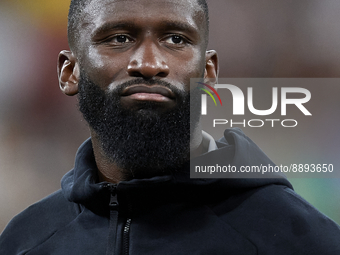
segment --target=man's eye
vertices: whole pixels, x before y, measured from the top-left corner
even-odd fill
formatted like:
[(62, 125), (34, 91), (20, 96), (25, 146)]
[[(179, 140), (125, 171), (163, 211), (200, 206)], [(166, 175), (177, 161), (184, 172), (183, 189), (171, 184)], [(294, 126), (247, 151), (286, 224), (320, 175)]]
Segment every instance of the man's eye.
[(117, 43), (122, 44), (131, 42), (131, 41), (127, 36), (123, 35), (118, 35), (113, 37), (112, 36), (111, 41), (114, 41), (112, 42)]
[(169, 37), (165, 40), (166, 43), (173, 44), (181, 44), (185, 43), (185, 39), (184, 41), (183, 37), (177, 35), (173, 35)]

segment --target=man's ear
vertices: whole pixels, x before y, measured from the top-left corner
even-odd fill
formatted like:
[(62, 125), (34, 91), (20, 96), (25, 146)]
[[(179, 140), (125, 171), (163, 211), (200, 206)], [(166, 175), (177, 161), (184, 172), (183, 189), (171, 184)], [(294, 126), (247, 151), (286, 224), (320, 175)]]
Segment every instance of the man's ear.
[(69, 96), (77, 95), (78, 91), (78, 85), (80, 73), (79, 71), (79, 67), (78, 63), (74, 54), (70, 51), (69, 51), (64, 50), (59, 53), (58, 58), (57, 68), (59, 84), (61, 91), (65, 94)]
[(210, 51), (206, 51), (206, 63), (205, 70), (204, 79), (211, 82), (215, 84), (217, 81), (219, 68), (218, 63), (218, 59), (217, 52), (214, 50), (208, 50)]

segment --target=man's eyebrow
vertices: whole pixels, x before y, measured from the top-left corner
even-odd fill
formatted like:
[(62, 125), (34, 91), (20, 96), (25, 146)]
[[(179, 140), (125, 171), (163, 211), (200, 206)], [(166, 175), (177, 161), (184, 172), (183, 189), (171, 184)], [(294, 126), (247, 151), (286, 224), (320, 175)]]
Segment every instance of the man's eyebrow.
[[(129, 30), (133, 29), (137, 30), (141, 27), (137, 24), (138, 23), (125, 21), (126, 22), (108, 22), (94, 29), (94, 30), (91, 37), (94, 38), (101, 35), (111, 31), (122, 29), (129, 29)], [(192, 35), (195, 35), (199, 33), (199, 29), (194, 25), (192, 25), (186, 22), (174, 21), (166, 20), (168, 21), (163, 21), (158, 24), (158, 29), (156, 29), (160, 31), (175, 30), (182, 31), (188, 33)]]
[(173, 30), (186, 31), (190, 33), (196, 33), (198, 32), (198, 28), (197, 27), (186, 22), (174, 21), (163, 21), (165, 22), (161, 22), (161, 29), (169, 30)]
[(92, 33), (92, 37), (94, 37), (101, 34), (114, 30), (121, 29), (133, 28), (137, 25), (133, 22), (109, 22), (102, 25), (95, 29)]

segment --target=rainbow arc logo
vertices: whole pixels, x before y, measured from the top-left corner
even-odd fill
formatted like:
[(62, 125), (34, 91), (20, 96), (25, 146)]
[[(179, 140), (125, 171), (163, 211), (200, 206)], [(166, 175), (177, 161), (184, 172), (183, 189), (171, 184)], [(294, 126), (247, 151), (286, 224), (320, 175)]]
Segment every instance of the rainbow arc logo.
[[(221, 105), (222, 107), (222, 102), (220, 97), (216, 90), (211, 86), (207, 84), (201, 82), (197, 82), (202, 85), (203, 85), (212, 91), (217, 97), (218, 98)], [(204, 88), (198, 88), (200, 89), (208, 94), (213, 100), (215, 104), (216, 107), (217, 105), (217, 103), (214, 97), (210, 91)]]

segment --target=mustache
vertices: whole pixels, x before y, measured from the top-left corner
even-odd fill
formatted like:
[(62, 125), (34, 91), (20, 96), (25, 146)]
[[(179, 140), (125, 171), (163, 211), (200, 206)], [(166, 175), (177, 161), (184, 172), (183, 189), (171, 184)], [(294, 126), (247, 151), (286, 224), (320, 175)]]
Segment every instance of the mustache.
[[(190, 93), (184, 90), (179, 88), (171, 83), (157, 78), (147, 79), (140, 77), (135, 78), (119, 84), (110, 90), (100, 88), (100, 86), (92, 81), (88, 76), (85, 71), (84, 72), (81, 68), (80, 73), (79, 90), (80, 94), (84, 94), (80, 92), (87, 90), (91, 90), (91, 93), (100, 93), (103, 97), (107, 99), (118, 98), (122, 95), (124, 90), (129, 87), (135, 85), (141, 85), (152, 86), (154, 85), (163, 86), (170, 90), (174, 93), (176, 97), (189, 100)], [(185, 88), (184, 84), (182, 87)]]
[(149, 79), (147, 80), (143, 78), (137, 78), (122, 83), (118, 85), (112, 90), (111, 89), (110, 94), (112, 93), (116, 94), (120, 94), (124, 91), (123, 90), (131, 86), (136, 85), (141, 85), (141, 84), (149, 86), (157, 85), (165, 87), (172, 91), (175, 94), (179, 95), (183, 95), (187, 94), (185, 92), (174, 85), (170, 83), (163, 80), (157, 79)]

